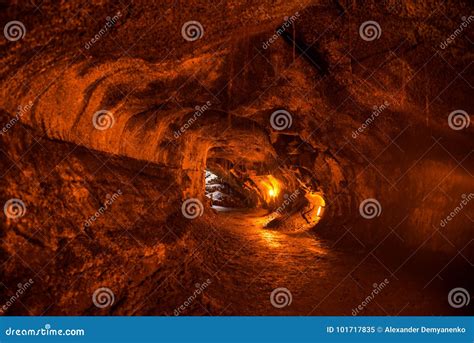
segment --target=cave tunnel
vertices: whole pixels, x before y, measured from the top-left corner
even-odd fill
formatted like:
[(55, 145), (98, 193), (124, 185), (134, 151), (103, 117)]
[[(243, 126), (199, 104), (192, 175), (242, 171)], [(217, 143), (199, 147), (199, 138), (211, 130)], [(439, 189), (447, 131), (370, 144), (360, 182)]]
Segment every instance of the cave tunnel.
[[(461, 1), (399, 1), (304, 1), (227, 1), (211, 6), (202, 0), (171, 4), (142, 1), (105, 1), (94, 3), (42, 1), (38, 11), (33, 3), (10, 2), (1, 13), (3, 27), (15, 19), (25, 24), (4, 38), (1, 48), (0, 151), (1, 201), (4, 210), (0, 228), (0, 300), (5, 302), (21, 287), (28, 284), (20, 298), (2, 309), (8, 315), (473, 315), (474, 281), (474, 127), (471, 123), (473, 106), (472, 29), (456, 34), (455, 40), (445, 41), (473, 9), (472, 3)], [(375, 37), (363, 28), (374, 22)]]

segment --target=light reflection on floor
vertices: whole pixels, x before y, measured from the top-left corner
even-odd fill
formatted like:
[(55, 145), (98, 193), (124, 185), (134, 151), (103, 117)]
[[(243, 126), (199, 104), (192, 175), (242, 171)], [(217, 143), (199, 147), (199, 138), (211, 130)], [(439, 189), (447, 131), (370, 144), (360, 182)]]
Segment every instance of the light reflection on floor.
[(266, 230), (262, 230), (259, 232), (261, 236), (265, 241), (269, 247), (276, 248), (280, 247), (281, 245), (279, 241), (281, 238), (277, 236), (277, 234), (271, 231)]

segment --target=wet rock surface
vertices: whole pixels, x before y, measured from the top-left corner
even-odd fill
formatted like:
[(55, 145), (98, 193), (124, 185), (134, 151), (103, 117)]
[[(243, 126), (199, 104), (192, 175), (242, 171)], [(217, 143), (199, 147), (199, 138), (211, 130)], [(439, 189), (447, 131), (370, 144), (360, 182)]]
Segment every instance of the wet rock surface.
[[(453, 287), (463, 287), (472, 293), (474, 252), (473, 209), (474, 133), (473, 124), (454, 129), (450, 114), (462, 110), (464, 121), (472, 119), (472, 30), (464, 29), (445, 48), (442, 44), (473, 14), (472, 4), (463, 1), (383, 2), (304, 1), (292, 2), (166, 2), (155, 5), (145, 1), (119, 3), (103, 1), (87, 4), (74, 1), (59, 3), (46, 1), (41, 4), (8, 4), (1, 13), (2, 26), (15, 19), (24, 23), (26, 32), (21, 40), (0, 42), (1, 59), (0, 140), (1, 205), (16, 197), (25, 204), (25, 214), (17, 219), (5, 214), (0, 222), (0, 294), (5, 303), (27, 279), (35, 280), (33, 286), (5, 310), (5, 314), (56, 314), (172, 315), (187, 301), (180, 314), (223, 315), (349, 315), (386, 277), (390, 283), (360, 314), (450, 315), (472, 313), (472, 306), (455, 310), (446, 299)], [(250, 206), (248, 210), (220, 212), (211, 209), (205, 196), (205, 170), (216, 172), (240, 197), (226, 203)], [(310, 205), (303, 195), (318, 193), (325, 198), (324, 212), (317, 226), (303, 218)], [(273, 307), (269, 295), (279, 286), (290, 290), (292, 303), (284, 308)], [(94, 291), (105, 286), (113, 292), (114, 303), (102, 308), (92, 301)], [(182, 35), (183, 24), (192, 20), (200, 22), (203, 36), (190, 42)], [(200, 199), (202, 206), (195, 220), (183, 217), (182, 204), (187, 199)], [(378, 39), (364, 39), (359, 28), (369, 20), (380, 26)], [(372, 219), (362, 215), (360, 205), (372, 198), (380, 205)], [(281, 219), (275, 228), (264, 228), (271, 212)], [(276, 212), (294, 192), (301, 194), (284, 209), (284, 216)], [(306, 232), (290, 233), (303, 224), (312, 228)], [(283, 121), (274, 122), (275, 112), (284, 113)]]

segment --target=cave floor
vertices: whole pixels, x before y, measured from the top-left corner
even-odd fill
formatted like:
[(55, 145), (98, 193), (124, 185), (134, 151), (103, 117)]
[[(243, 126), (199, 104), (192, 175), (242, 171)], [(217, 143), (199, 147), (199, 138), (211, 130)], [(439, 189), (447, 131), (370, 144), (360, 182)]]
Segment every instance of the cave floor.
[[(402, 268), (391, 274), (388, 267), (382, 264), (370, 250), (350, 251), (337, 248), (337, 243), (320, 238), (317, 234), (305, 232), (296, 234), (287, 234), (263, 228), (264, 212), (256, 211), (235, 210), (219, 212), (212, 232), (203, 233), (201, 244), (186, 261), (184, 269), (186, 274), (193, 275), (188, 269), (199, 268), (207, 272), (212, 282), (192, 306), (181, 314), (186, 315), (200, 314), (219, 315), (351, 315), (353, 309), (362, 303), (374, 290), (374, 284), (380, 284), (387, 278), (389, 282), (357, 315), (432, 315), (453, 313), (446, 300), (446, 293), (441, 284), (434, 281), (426, 283), (434, 278), (428, 271), (424, 272), (421, 265), (418, 270), (406, 271)], [(292, 299), (291, 304), (282, 308), (275, 308), (270, 301), (270, 295), (273, 290), (280, 287), (289, 289)], [(185, 301), (188, 295), (185, 291), (175, 298)], [(202, 281), (181, 279), (180, 284), (192, 283)], [(196, 255), (200, 256), (199, 263), (191, 262)]]

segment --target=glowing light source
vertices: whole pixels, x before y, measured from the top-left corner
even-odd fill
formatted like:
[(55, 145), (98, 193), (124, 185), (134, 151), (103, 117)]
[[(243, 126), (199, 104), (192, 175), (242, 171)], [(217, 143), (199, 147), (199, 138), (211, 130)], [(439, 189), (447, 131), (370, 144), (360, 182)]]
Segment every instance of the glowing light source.
[(314, 217), (313, 221), (317, 223), (321, 218), (324, 213), (326, 203), (321, 193), (315, 192), (305, 193), (306, 200), (307, 199), (314, 207), (315, 214), (310, 214), (311, 217), (315, 216)]
[(276, 179), (273, 175), (261, 175), (257, 176), (254, 176), (253, 180), (258, 186), (258, 188), (262, 191), (262, 195), (264, 198), (265, 202), (269, 203), (274, 202), (276, 197), (278, 197), (282, 189), (282, 185), (280, 181)]

